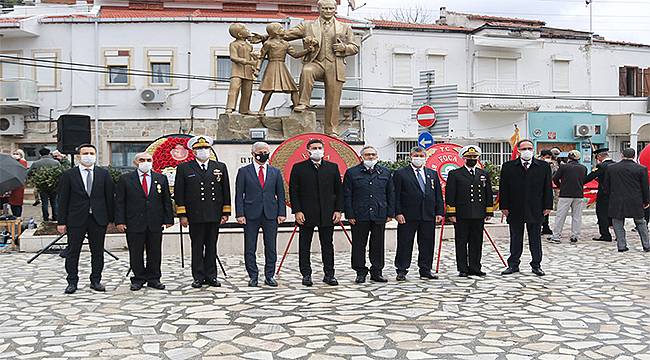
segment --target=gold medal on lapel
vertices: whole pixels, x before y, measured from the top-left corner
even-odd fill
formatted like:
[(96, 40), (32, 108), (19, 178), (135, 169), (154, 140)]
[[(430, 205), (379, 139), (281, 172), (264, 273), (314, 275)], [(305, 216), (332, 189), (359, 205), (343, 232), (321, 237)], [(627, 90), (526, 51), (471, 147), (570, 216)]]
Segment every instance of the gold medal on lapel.
[(213, 174), (216, 178), (217, 182), (221, 182), (222, 173), (219, 169), (215, 169), (213, 172)]

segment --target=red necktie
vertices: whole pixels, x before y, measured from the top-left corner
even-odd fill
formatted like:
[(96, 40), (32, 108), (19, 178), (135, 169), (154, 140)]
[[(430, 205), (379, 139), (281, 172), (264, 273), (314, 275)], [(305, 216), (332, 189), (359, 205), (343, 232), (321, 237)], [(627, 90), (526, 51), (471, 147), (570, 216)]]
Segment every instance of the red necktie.
[(264, 175), (263, 168), (261, 165), (259, 168), (258, 175), (258, 179), (262, 188), (264, 188)]
[(147, 198), (148, 195), (148, 190), (147, 175), (148, 174), (144, 173), (142, 179), (142, 186), (144, 193)]

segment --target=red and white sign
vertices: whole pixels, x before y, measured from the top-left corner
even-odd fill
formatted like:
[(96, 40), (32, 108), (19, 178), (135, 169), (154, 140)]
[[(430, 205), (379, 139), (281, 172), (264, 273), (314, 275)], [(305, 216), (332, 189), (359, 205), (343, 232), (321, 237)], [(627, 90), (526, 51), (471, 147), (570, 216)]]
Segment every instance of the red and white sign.
[[(428, 158), (426, 164), (427, 167), (437, 171), (442, 188), (443, 194), (446, 187), (446, 182), (449, 172), (460, 167), (464, 166), (464, 161), (458, 152), (462, 147), (460, 145), (448, 143), (439, 143), (441, 144), (436, 144), (427, 149)], [(478, 165), (481, 169), (483, 166), (479, 161)]]
[(557, 133), (555, 132), (548, 132), (548, 139), (553, 140), (555, 140), (557, 137)]
[(434, 108), (428, 105), (424, 105), (417, 110), (416, 117), (417, 121), (420, 126), (425, 127), (430, 127), (434, 125), (436, 121), (436, 113)]

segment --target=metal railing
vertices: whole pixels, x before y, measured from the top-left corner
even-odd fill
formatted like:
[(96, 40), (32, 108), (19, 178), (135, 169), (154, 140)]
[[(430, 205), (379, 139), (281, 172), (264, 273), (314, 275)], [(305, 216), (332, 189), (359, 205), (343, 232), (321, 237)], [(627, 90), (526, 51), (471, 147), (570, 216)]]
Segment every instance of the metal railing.
[(495, 79), (497, 80), (485, 80), (479, 81), (473, 84), (474, 92), (483, 93), (518, 95), (539, 95), (541, 86), (539, 81), (525, 81), (501, 80)]

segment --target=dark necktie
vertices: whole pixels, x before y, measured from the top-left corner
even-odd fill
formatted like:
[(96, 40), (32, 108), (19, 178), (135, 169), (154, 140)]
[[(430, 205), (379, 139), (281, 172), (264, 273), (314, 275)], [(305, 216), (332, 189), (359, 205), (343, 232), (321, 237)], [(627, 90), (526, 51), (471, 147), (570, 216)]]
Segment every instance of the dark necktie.
[(319, 163), (314, 163), (314, 165), (317, 171), (319, 169), (320, 165)]
[(529, 163), (528, 161), (524, 161), (523, 163), (525, 171), (527, 171), (529, 167)]
[(472, 177), (474, 177), (475, 174), (474, 169), (470, 169), (469, 172)]
[(418, 182), (420, 186), (422, 192), (424, 193), (425, 191), (425, 182), (422, 176), (421, 169), (417, 169), (417, 174)]
[(206, 165), (205, 164), (201, 164), (201, 168), (204, 172), (208, 169), (206, 169)]
[(93, 183), (93, 174), (91, 170), (92, 169), (85, 169), (86, 173), (87, 171), (86, 178), (86, 191), (89, 196), (91, 195)]

